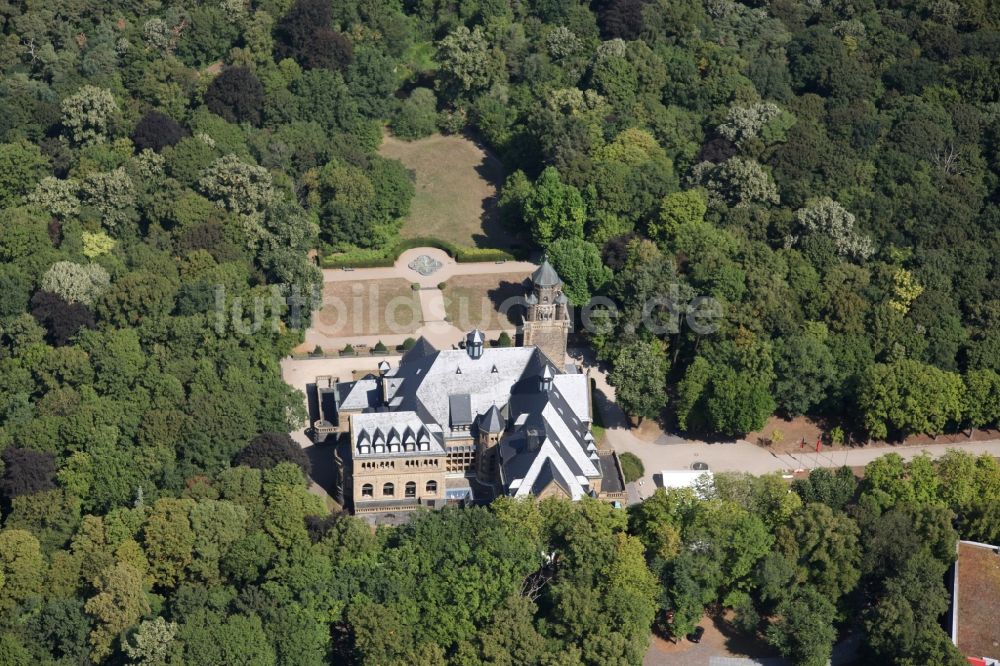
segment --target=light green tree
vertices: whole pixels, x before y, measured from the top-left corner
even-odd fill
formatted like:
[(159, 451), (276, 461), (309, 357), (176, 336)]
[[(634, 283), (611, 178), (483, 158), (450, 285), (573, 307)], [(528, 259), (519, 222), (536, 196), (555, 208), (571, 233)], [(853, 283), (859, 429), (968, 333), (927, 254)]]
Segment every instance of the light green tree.
[(141, 617), (151, 611), (145, 590), (142, 572), (132, 565), (124, 563), (116, 563), (102, 571), (95, 582), (96, 594), (86, 601), (85, 610), (95, 619), (96, 624), (90, 634), (90, 642), (92, 647), (91, 658), (96, 663), (100, 663), (112, 653), (114, 641), (123, 632), (137, 623)]
[(862, 377), (858, 398), (866, 429), (873, 438), (886, 438), (890, 432), (939, 434), (949, 422), (958, 422), (963, 412), (963, 384), (960, 376), (911, 359), (905, 359), (889, 364), (873, 364)]
[(265, 210), (276, 198), (270, 173), (265, 168), (247, 163), (235, 155), (229, 154), (215, 160), (204, 172), (198, 182), (202, 192), (219, 206), (233, 212), (245, 215), (256, 215)]
[(975, 429), (993, 425), (1000, 423), (1000, 374), (990, 369), (970, 370), (964, 377), (965, 390), (964, 397), (963, 416), (965, 423), (970, 427), (970, 436)]
[(75, 93), (63, 99), (61, 106), (63, 125), (66, 129), (71, 140), (78, 145), (84, 145), (92, 143), (101, 143), (107, 140), (107, 134), (118, 111), (118, 106), (110, 90), (90, 85), (84, 85)]
[(83, 247), (83, 253), (87, 258), (92, 259), (110, 253), (115, 247), (118, 242), (103, 232), (89, 232), (85, 231), (82, 235)]
[(221, 580), (219, 565), (220, 561), (227, 553), (230, 547), (246, 535), (246, 527), (249, 519), (245, 507), (230, 502), (207, 499), (198, 502), (190, 511), (191, 528), (194, 536), (193, 547), (193, 561), (189, 568), (210, 584), (218, 584)]
[(559, 275), (564, 281), (564, 290), (571, 302), (577, 305), (585, 305), (593, 295), (609, 283), (613, 276), (611, 271), (602, 261), (599, 248), (592, 243), (578, 238), (561, 238), (554, 241), (548, 248), (548, 256)]
[(131, 666), (163, 666), (179, 663), (177, 652), (176, 638), (178, 626), (175, 622), (169, 622), (159, 616), (152, 620), (146, 620), (140, 623), (139, 627), (130, 640), (123, 641), (123, 650), (131, 662)]
[(0, 532), (0, 578), (2, 582), (0, 589), (0, 610), (6, 611), (23, 602), (32, 596), (40, 593), (45, 573), (45, 563), (38, 540), (31, 532), (21, 529), (5, 529)]
[(92, 263), (84, 265), (68, 261), (60, 261), (52, 265), (42, 277), (41, 284), (42, 289), (57, 294), (68, 302), (91, 305), (110, 286), (110, 277), (108, 273), (101, 265)]
[(82, 187), (83, 201), (97, 209), (102, 214), (102, 222), (109, 230), (115, 230), (133, 217), (136, 204), (136, 193), (134, 184), (124, 167), (120, 167), (112, 171), (93, 173), (84, 180)]
[(585, 203), (578, 189), (562, 182), (558, 171), (553, 167), (547, 167), (538, 178), (523, 204), (523, 216), (536, 242), (544, 248), (557, 239), (582, 238), (586, 213)]
[(49, 176), (42, 178), (28, 198), (29, 202), (38, 206), (53, 216), (66, 217), (78, 214), (80, 210), (80, 200), (78, 196), (82, 185), (74, 179), (60, 179)]
[(437, 100), (433, 91), (428, 88), (418, 87), (411, 92), (408, 98), (400, 103), (398, 110), (391, 122), (391, 128), (394, 135), (407, 140), (413, 140), (431, 135), (435, 131), (437, 124)]
[(471, 30), (464, 26), (459, 26), (439, 42), (437, 57), (440, 68), (439, 74), (442, 87), (452, 97), (485, 90), (500, 80), (505, 71), (505, 57), (503, 52), (490, 46), (481, 26), (476, 26)]
[(707, 203), (704, 193), (699, 190), (687, 190), (666, 195), (661, 203), (658, 219), (651, 220), (648, 225), (649, 237), (661, 243), (673, 244), (682, 228), (703, 223), (704, 216), (707, 211)]
[(186, 571), (193, 561), (193, 552), (195, 536), (191, 527), (190, 514), (195, 504), (192, 500), (164, 498), (156, 501), (143, 529), (143, 539), (146, 553), (149, 559), (151, 573), (156, 583), (166, 587), (173, 587), (185, 577)]

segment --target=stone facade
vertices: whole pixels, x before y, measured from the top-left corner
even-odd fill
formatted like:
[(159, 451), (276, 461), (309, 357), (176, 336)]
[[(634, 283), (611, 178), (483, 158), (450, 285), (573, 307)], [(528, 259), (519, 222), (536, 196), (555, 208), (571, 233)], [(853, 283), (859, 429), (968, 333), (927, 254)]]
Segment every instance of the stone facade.
[(526, 315), (523, 324), (523, 345), (534, 346), (541, 350), (557, 368), (561, 368), (565, 361), (567, 346), (567, 337), (571, 324), (568, 301), (562, 290), (563, 283), (546, 259), (532, 277), (532, 292), (527, 299)]
[(431, 506), (444, 501), (446, 486), (445, 457), (438, 454), (399, 455), (378, 460), (358, 458), (353, 458), (349, 492), (356, 513), (384, 510), (388, 504), (396, 505), (401, 509), (415, 508), (420, 505)]

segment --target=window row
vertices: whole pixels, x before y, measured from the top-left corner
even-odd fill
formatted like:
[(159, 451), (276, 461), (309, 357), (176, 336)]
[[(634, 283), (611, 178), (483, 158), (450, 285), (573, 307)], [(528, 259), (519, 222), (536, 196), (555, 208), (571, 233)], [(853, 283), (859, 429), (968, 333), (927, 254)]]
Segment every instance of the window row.
[[(406, 483), (404, 487), (404, 498), (416, 498), (416, 483), (411, 481)], [(395, 497), (395, 484), (388, 482), (383, 485), (382, 492), (382, 497)], [(366, 483), (362, 487), (362, 498), (374, 498), (374, 485)], [(426, 482), (425, 489), (426, 494), (431, 495), (436, 494), (437, 490), (437, 483), (434, 479)]]

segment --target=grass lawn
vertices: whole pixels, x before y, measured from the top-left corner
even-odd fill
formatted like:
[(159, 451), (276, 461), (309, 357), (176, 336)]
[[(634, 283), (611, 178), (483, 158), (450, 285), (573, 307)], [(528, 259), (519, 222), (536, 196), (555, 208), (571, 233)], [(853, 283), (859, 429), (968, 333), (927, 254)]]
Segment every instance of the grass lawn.
[(323, 307), (314, 319), (314, 327), (324, 334), (333, 337), (355, 335), (407, 334), (415, 332), (421, 323), (421, 310), (417, 293), (411, 289), (411, 283), (402, 279), (387, 279), (383, 280), (361, 280), (353, 282), (343, 282), (325, 283), (323, 290)]
[(508, 249), (517, 241), (500, 223), (496, 208), (497, 192), (503, 178), (502, 164), (496, 158), (472, 141), (462, 136), (437, 134), (415, 141), (404, 141), (386, 134), (379, 151), (382, 156), (397, 159), (415, 174), (415, 194), (408, 217), (404, 221), (401, 233), (402, 238), (433, 237), (469, 247), (483, 247)]
[(525, 272), (501, 274), (457, 276), (447, 281), (443, 290), (446, 312), (449, 322), (463, 330), (478, 328), (485, 330), (510, 329), (521, 321), (522, 306), (516, 305), (509, 309), (507, 318), (502, 317), (498, 311), (499, 307), (512, 298), (526, 296), (526, 281), (530, 274)]
[(598, 448), (601, 449), (605, 448), (603, 445), (606, 431), (604, 427), (596, 424), (597, 423), (591, 423), (591, 430)]

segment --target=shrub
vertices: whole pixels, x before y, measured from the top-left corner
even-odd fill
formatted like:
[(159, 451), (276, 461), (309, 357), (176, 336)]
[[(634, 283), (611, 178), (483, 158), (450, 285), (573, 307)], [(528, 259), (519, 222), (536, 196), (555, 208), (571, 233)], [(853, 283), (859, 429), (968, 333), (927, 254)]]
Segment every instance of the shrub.
[(354, 348), (351, 344), (347, 344), (340, 352), (340, 356), (353, 356), (357, 354)]
[(254, 468), (264, 470), (270, 469), (283, 462), (293, 462), (301, 468), (307, 478), (311, 472), (311, 464), (304, 450), (287, 433), (265, 432), (254, 437), (236, 456), (234, 460), (234, 465), (244, 465)]
[(417, 283), (412, 283), (411, 286), (411, 290), (415, 291), (419, 291), (422, 287)]
[[(430, 247), (442, 250), (459, 263), (491, 261), (504, 261), (517, 259), (511, 253), (503, 250), (490, 248), (470, 248), (456, 245), (450, 242), (431, 237), (418, 237), (399, 240), (395, 245), (382, 250), (366, 249), (356, 249), (324, 256), (320, 263), (323, 268), (363, 268), (392, 266), (402, 252), (419, 247)], [(445, 283), (440, 283), (439, 288)]]
[(437, 286), (438, 289), (443, 291), (446, 288), (447, 284), (446, 282), (439, 282)]
[(317, 356), (323, 356), (324, 352), (321, 346), (317, 344), (312, 352), (312, 355)]
[(405, 339), (401, 346), (400, 346), (403, 351), (407, 351), (411, 349), (415, 346), (416, 342), (414, 338), (410, 337)]
[(625, 482), (630, 483), (634, 482), (643, 477), (645, 473), (644, 465), (638, 457), (631, 453), (626, 452), (619, 454), (619, 458)]
[(388, 350), (385, 344), (380, 340), (374, 345), (373, 351), (376, 353), (386, 353)]
[(502, 347), (511, 347), (513, 344), (511, 337), (506, 331), (502, 331), (498, 337), (497, 342), (497, 346)]
[(429, 136), (437, 129), (437, 101), (432, 90), (425, 88), (415, 88), (407, 99), (402, 102), (396, 115), (391, 122), (391, 128), (394, 135), (402, 139), (413, 140)]

